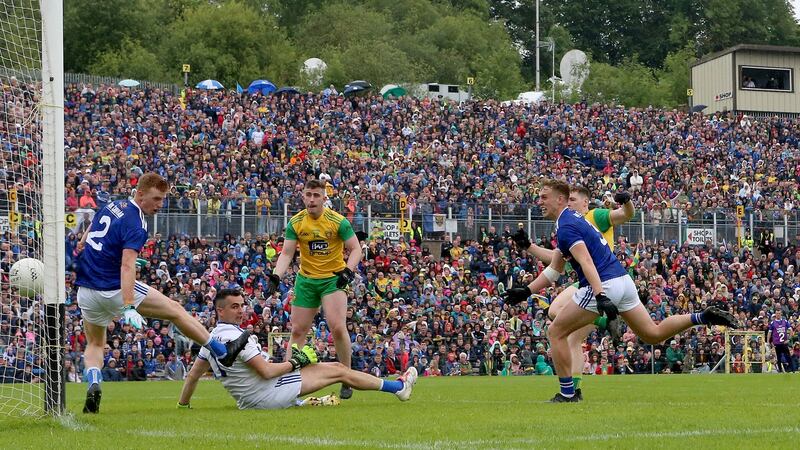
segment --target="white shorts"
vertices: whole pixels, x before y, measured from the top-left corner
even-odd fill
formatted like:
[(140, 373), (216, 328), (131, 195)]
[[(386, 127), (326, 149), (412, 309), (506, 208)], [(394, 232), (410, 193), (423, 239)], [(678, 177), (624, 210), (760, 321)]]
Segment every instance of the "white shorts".
[[(629, 275), (625, 275), (602, 282), (603, 290), (605, 294), (618, 309), (619, 312), (625, 312), (633, 309), (641, 303), (634, 283), (632, 279)], [(590, 286), (579, 288), (573, 297), (573, 301), (582, 308), (597, 313), (598, 311), (594, 294)]]
[(302, 380), (299, 369), (279, 377), (263, 381), (257, 388), (257, 395), (247, 396), (251, 398), (242, 398), (237, 401), (239, 409), (284, 409), (297, 405), (296, 398), (300, 395)]
[[(101, 291), (81, 286), (78, 288), (77, 299), (84, 320), (94, 325), (106, 327), (114, 318), (120, 316), (123, 308), (123, 301), (121, 289), (106, 291)], [(134, 289), (134, 306), (137, 307), (141, 304), (150, 291), (151, 287), (144, 283), (135, 280)]]

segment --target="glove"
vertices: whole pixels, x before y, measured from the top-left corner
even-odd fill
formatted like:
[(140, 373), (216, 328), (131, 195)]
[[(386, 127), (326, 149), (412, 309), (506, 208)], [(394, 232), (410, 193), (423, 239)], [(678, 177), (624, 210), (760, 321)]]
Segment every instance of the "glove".
[(272, 294), (277, 291), (281, 280), (276, 274), (273, 273), (268, 275), (268, 280), (266, 289), (268, 294)]
[(312, 347), (305, 345), (302, 350), (299, 349), (297, 344), (292, 344), (292, 356), (289, 360), (292, 366), (293, 371), (318, 362), (318, 356), (316, 352)]
[(622, 205), (630, 201), (631, 197), (630, 193), (626, 192), (617, 192), (614, 196), (614, 201), (618, 204)]
[(531, 246), (531, 242), (526, 232), (522, 229), (518, 229), (512, 236), (512, 238), (516, 245), (519, 250), (527, 250)]
[(345, 267), (345, 269), (337, 272), (333, 272), (338, 278), (336, 284), (337, 288), (342, 289), (346, 287), (355, 279), (355, 275), (353, 271), (349, 267)]
[(185, 405), (178, 402), (177, 405), (177, 409), (192, 409), (189, 403), (185, 404)]
[(532, 294), (528, 286), (523, 287), (507, 289), (501, 296), (505, 304), (515, 305), (524, 301), (527, 301)]
[(602, 315), (604, 314), (608, 320), (613, 320), (617, 318), (618, 314), (618, 309), (605, 294), (601, 292), (595, 296), (598, 312)]
[(122, 323), (130, 325), (138, 330), (142, 329), (146, 323), (143, 317), (138, 312), (133, 305), (128, 305), (123, 308), (122, 315)]

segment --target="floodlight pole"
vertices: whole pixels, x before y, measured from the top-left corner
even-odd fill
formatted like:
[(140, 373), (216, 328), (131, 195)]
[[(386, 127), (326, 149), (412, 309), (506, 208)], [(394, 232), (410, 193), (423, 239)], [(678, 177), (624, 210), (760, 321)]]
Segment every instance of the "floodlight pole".
[(540, 52), (539, 48), (540, 44), (539, 37), (539, 0), (536, 0), (536, 14), (535, 29), (536, 37), (535, 35), (536, 58), (536, 84), (535, 89), (538, 93), (540, 90)]

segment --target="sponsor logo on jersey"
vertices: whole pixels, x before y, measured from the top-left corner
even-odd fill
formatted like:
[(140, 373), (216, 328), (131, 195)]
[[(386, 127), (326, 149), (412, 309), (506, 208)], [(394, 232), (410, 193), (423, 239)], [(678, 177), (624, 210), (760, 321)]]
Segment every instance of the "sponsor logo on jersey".
[(312, 252), (325, 252), (328, 248), (328, 242), (323, 240), (316, 240), (312, 241), (309, 241), (308, 246), (309, 244), (309, 250)]
[[(109, 212), (111, 212), (116, 218), (120, 218), (124, 216), (123, 212), (116, 204), (112, 203), (107, 206)], [(119, 205), (123, 205), (122, 203)], [(123, 208), (126, 206), (122, 206)]]

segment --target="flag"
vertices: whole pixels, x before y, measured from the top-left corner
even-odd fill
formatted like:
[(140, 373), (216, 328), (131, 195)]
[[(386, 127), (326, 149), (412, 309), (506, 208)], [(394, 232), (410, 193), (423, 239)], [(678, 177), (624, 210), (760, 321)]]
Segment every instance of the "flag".
[(640, 259), (639, 251), (638, 246), (630, 266), (629, 267), (628, 272), (631, 277), (634, 277), (635, 269), (635, 268), (638, 264)]
[(236, 86), (236, 90), (237, 94), (241, 94), (244, 91), (241, 85), (237, 82)]
[(445, 222), (446, 216), (443, 214), (434, 214), (433, 217), (432, 232), (444, 232), (446, 228), (446, 220)]

